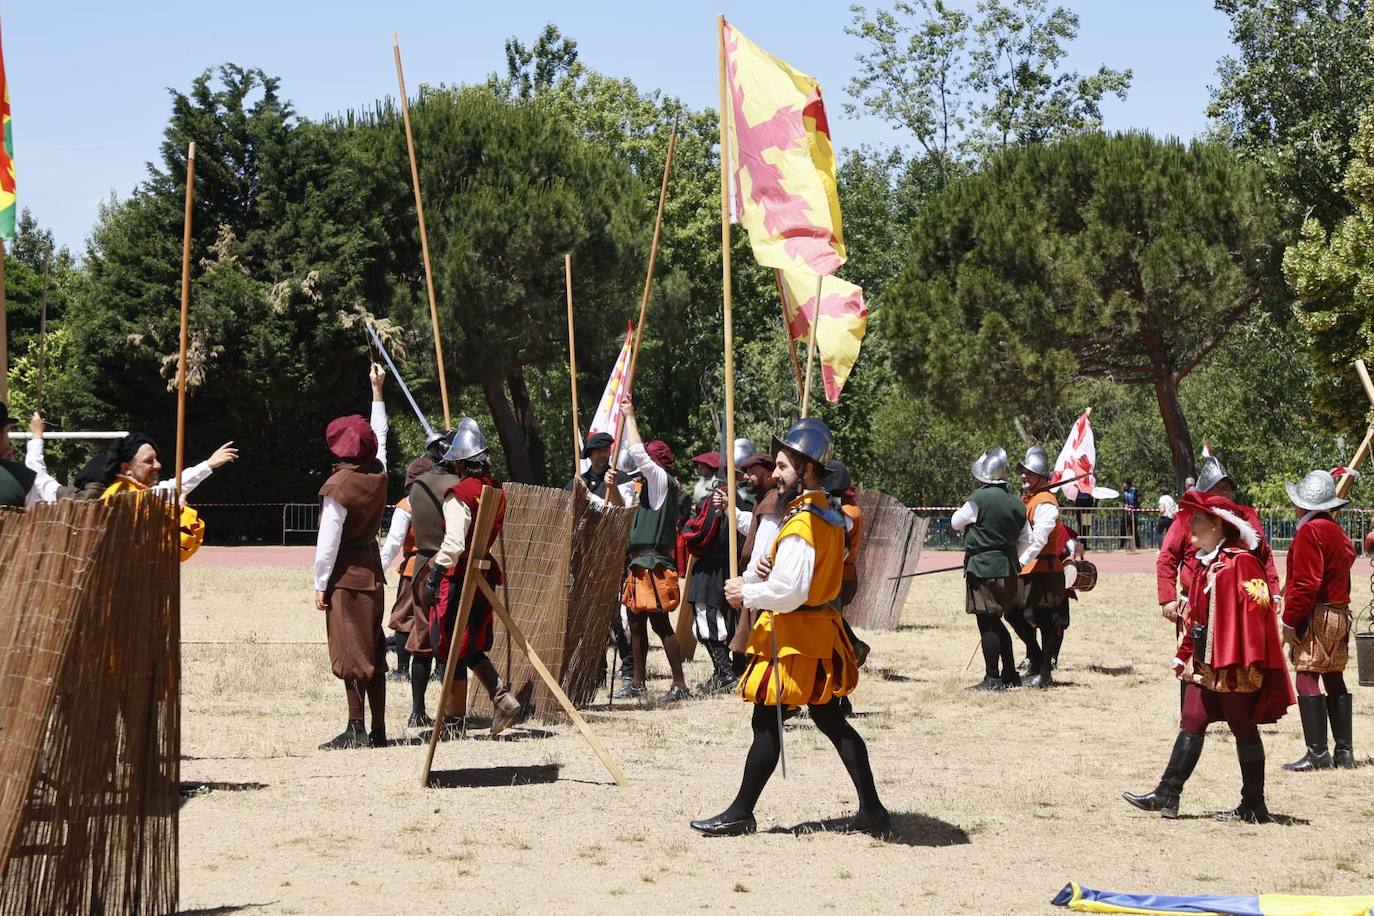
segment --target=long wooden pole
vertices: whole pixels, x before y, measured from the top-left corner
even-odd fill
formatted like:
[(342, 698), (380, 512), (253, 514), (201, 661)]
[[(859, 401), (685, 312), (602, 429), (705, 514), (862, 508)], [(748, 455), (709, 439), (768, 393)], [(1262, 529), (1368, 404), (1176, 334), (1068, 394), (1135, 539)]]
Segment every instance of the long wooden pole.
[(0, 401), (8, 402), (8, 373), (9, 367), (7, 313), (4, 240), (0, 238)]
[(571, 389), (572, 425), (573, 477), (577, 478), (580, 473), (581, 452), (579, 447), (580, 427), (578, 397), (573, 302), (571, 255), (565, 253), (565, 282)]
[(782, 280), (782, 269), (774, 268), (775, 282), (779, 298), (784, 332), (784, 339), (787, 345), (788, 355), (793, 371), (797, 395), (800, 403), (803, 391), (803, 383), (800, 366), (791, 332), (786, 299), (786, 295)]
[[(631, 391), (647, 316), (647, 309), (651, 294), (657, 257), (660, 245), (669, 182), (676, 146), (677, 128), (675, 123), (671, 133), (662, 177), (645, 283), (628, 366), (623, 394), (628, 396)], [(610, 459), (612, 467), (618, 467), (618, 457), (623, 437), (625, 418), (622, 412), (616, 426), (612, 446)]]
[(40, 342), (37, 387), (35, 401), (35, 409), (41, 414), (43, 408), (46, 370), (46, 330), (48, 311), (48, 290), (50, 274), (51, 250), (45, 254), (42, 282), (40, 312)]
[(195, 160), (195, 142), (191, 141), (188, 147), (184, 208), (183, 249), (181, 280), (179, 349), (177, 376), (178, 393), (175, 468), (176, 494), (179, 503), (182, 495), (182, 477), (185, 463), (186, 401), (186, 380), (189, 314), (190, 266)]
[[(724, 349), (725, 427), (727, 474), (727, 518), (729, 550), (728, 556), (730, 579), (739, 577), (739, 553), (737, 519), (737, 494), (736, 467), (733, 444), (735, 440), (733, 326), (731, 256), (731, 234), (729, 212), (729, 185), (730, 167), (729, 126), (730, 98), (728, 90), (724, 15), (718, 15), (718, 52), (721, 107), (719, 115), (721, 212)], [(782, 728), (783, 720), (776, 643), (776, 629), (774, 629), (772, 668), (774, 672), (775, 695), (782, 776), (786, 777), (785, 752), (782, 748)]]
[[(1353, 471), (1358, 471), (1359, 467), (1368, 457), (1374, 444), (1374, 424), (1369, 429), (1348, 466)], [(1356, 360), (1355, 368), (1370, 404), (1374, 406), (1374, 381), (1372, 381), (1365, 362), (1361, 360)], [(1337, 494), (1340, 498), (1347, 498), (1355, 480), (1354, 476), (1349, 474), (1343, 476), (1338, 485)]]
[(442, 406), (446, 430), (453, 428), (451, 416), (436, 300), (417, 162), (398, 40), (397, 35), (393, 32), (393, 49), (400, 96), (400, 101), (407, 144), (414, 196), (416, 205), (429, 308), (430, 312)]
[(812, 381), (814, 360), (816, 352), (817, 329), (820, 319), (822, 287), (825, 275), (818, 275), (817, 293), (815, 305), (811, 319), (807, 353), (807, 359), (805, 380), (802, 398), (801, 415), (804, 418), (809, 416), (809, 397)]

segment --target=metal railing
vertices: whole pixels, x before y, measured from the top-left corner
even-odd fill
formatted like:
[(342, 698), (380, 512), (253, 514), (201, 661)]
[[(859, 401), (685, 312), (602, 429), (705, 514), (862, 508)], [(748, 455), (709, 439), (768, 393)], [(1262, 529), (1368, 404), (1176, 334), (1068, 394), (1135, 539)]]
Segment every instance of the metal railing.
[[(1084, 508), (1063, 505), (1060, 510), (1063, 521), (1078, 533), (1087, 550), (1159, 549), (1167, 529), (1156, 509), (1128, 510), (1120, 506)], [(963, 549), (963, 537), (950, 527), (950, 517), (957, 507), (917, 507), (911, 511), (931, 517), (925, 544), (926, 549)], [(1291, 509), (1257, 509), (1266, 537), (1274, 550), (1285, 550), (1291, 544), (1299, 520)], [(1360, 551), (1362, 539), (1374, 521), (1374, 509), (1345, 509), (1335, 517)]]
[(320, 503), (287, 503), (282, 506), (282, 545), (286, 544), (290, 534), (315, 534), (319, 528)]

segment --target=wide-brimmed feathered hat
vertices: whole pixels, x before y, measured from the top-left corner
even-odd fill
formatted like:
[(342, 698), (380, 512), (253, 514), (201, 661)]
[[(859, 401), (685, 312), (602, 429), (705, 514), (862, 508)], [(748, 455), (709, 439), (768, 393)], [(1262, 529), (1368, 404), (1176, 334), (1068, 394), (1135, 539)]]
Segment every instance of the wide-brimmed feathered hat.
[(1184, 494), (1179, 504), (1180, 514), (1202, 513), (1218, 518), (1235, 529), (1247, 548), (1252, 550), (1259, 545), (1259, 533), (1245, 517), (1244, 510), (1236, 503), (1223, 497), (1195, 490), (1191, 490)]

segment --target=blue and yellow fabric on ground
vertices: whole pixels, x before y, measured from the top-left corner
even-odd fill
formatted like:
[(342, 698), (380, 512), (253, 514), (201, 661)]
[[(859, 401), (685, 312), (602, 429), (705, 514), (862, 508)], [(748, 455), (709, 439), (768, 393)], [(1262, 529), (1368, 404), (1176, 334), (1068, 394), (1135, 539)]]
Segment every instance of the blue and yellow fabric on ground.
[(1140, 894), (1097, 890), (1069, 882), (1051, 902), (1078, 912), (1128, 914), (1194, 914), (1198, 916), (1371, 916), (1374, 912), (1374, 895), (1336, 897), (1269, 894), (1246, 896)]

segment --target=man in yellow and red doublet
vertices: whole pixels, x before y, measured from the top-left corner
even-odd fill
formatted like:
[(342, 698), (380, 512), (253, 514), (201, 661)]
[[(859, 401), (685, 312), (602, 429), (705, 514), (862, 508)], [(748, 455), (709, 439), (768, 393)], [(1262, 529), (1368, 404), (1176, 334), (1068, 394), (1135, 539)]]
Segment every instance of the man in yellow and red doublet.
[[(1284, 765), (1284, 769), (1298, 772), (1356, 766), (1352, 744), (1353, 698), (1342, 677), (1348, 661), (1350, 625), (1351, 570), (1356, 556), (1351, 539), (1331, 515), (1350, 501), (1337, 495), (1336, 479), (1327, 470), (1314, 470), (1296, 484), (1286, 483), (1287, 492), (1300, 521), (1288, 553), (1282, 617), (1282, 636), (1291, 647), (1306, 752), (1299, 760)], [(1327, 720), (1335, 740), (1334, 760), (1328, 749)]]
[(1213, 815), (1218, 819), (1263, 823), (1271, 821), (1265, 800), (1265, 753), (1257, 726), (1276, 722), (1296, 700), (1285, 662), (1266, 573), (1253, 551), (1259, 546), (1259, 535), (1240, 506), (1224, 497), (1189, 490), (1179, 504), (1197, 550), (1199, 568), (1188, 590), (1191, 597), (1174, 666), (1178, 676), (1185, 684), (1181, 728), (1163, 776), (1154, 791), (1141, 795), (1125, 792), (1123, 798), (1140, 809), (1160, 812), (1165, 818), (1177, 818), (1180, 793), (1200, 758), (1206, 729), (1210, 722), (1225, 721), (1233, 734), (1242, 778), (1241, 803), (1234, 809)]
[(753, 738), (737, 797), (721, 815), (691, 822), (693, 829), (710, 836), (740, 835), (756, 830), (753, 808), (779, 760), (782, 741), (779, 705), (790, 710), (805, 704), (815, 725), (835, 746), (858, 792), (859, 810), (843, 829), (881, 835), (889, 830), (889, 817), (878, 796), (864, 741), (844, 717), (839, 701), (856, 687), (859, 675), (852, 644), (845, 634), (838, 607), (845, 557), (843, 516), (830, 506), (822, 483), (832, 444), (831, 433), (821, 420), (804, 419), (793, 426), (782, 440), (774, 440), (775, 474), (787, 503), (787, 512), (771, 549), (772, 567), (764, 579), (754, 570), (726, 582), (726, 597), (735, 607), (760, 610), (746, 647), (747, 664), (739, 686), (743, 700), (754, 704), (752, 720)]

